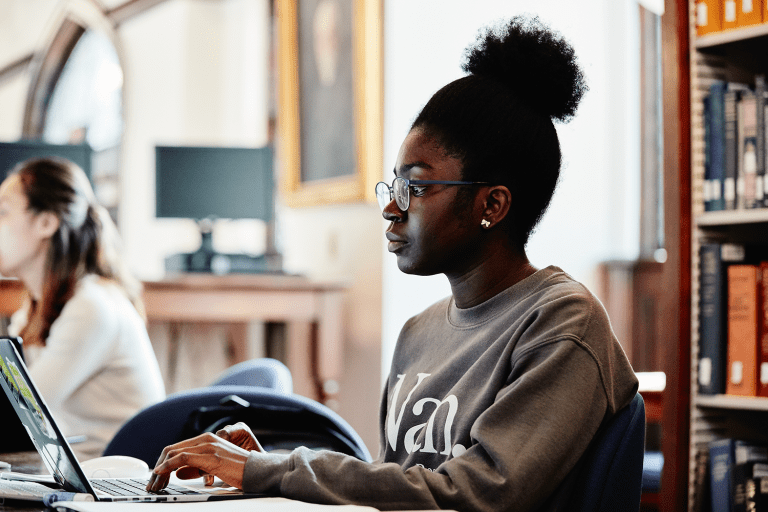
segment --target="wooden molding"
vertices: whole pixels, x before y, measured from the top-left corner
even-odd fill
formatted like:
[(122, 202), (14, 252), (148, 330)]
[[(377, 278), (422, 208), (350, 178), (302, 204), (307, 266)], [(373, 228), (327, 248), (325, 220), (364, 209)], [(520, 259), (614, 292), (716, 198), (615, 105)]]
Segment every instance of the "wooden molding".
[(660, 510), (670, 512), (688, 509), (690, 396), (691, 337), (690, 332), (691, 299), (690, 294), (691, 264), (690, 139), (690, 24), (688, 0), (665, 0), (665, 13), (662, 17), (662, 74), (664, 110), (663, 118), (664, 212), (665, 237), (668, 256), (663, 273), (664, 289), (668, 291), (663, 298), (663, 311), (669, 311), (665, 324), (667, 330), (663, 343), (665, 350), (665, 372), (668, 377), (663, 406), (663, 429), (662, 450), (664, 454), (664, 466), (660, 495)]

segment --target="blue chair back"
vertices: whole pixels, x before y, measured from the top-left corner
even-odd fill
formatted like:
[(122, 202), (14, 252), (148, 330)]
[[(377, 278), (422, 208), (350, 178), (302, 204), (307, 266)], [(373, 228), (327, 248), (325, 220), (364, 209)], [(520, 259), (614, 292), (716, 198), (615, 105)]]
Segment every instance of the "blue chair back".
[(256, 358), (239, 363), (227, 368), (210, 386), (233, 385), (254, 386), (267, 388), (289, 394), (293, 392), (292, 376), (290, 370), (280, 361), (270, 358)]
[[(347, 422), (331, 409), (313, 400), (301, 396), (258, 387), (221, 385), (179, 392), (169, 396), (163, 401), (143, 409), (125, 423), (106, 447), (104, 455), (128, 455), (144, 460), (151, 468), (155, 465), (164, 447), (183, 440), (190, 415), (204, 407), (219, 407), (222, 400), (234, 395), (263, 410), (259, 423), (259, 431), (254, 430), (257, 437), (266, 450), (279, 449), (289, 450), (299, 446), (333, 449), (347, 453), (363, 460), (370, 461), (371, 457), (363, 441)], [(270, 429), (270, 417), (286, 417), (296, 416), (298, 432), (286, 432), (280, 424)]]
[(645, 443), (645, 410), (643, 398), (638, 392), (629, 405), (621, 410), (603, 426), (594, 439), (577, 467), (581, 475), (574, 487), (572, 506), (569, 510), (580, 512), (639, 511), (640, 503)]

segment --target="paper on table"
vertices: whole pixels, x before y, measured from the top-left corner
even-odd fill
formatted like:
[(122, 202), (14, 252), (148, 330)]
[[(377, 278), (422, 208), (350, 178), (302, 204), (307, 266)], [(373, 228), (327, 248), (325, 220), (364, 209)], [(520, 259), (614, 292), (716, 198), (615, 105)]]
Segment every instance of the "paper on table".
[(102, 502), (57, 502), (54, 506), (60, 511), (93, 512), (137, 512), (137, 507), (142, 509), (138, 512), (145, 512), (148, 507), (156, 506), (165, 507), (162, 511), (183, 512), (229, 512), (235, 508), (239, 511), (246, 512), (250, 511), (259, 512), (328, 512), (335, 510), (346, 512), (376, 512), (375, 508), (350, 505), (341, 505), (337, 506), (312, 504), (283, 498), (266, 498), (259, 498), (201, 502), (179, 502), (171, 504), (165, 503), (142, 503), (134, 502), (130, 503)]

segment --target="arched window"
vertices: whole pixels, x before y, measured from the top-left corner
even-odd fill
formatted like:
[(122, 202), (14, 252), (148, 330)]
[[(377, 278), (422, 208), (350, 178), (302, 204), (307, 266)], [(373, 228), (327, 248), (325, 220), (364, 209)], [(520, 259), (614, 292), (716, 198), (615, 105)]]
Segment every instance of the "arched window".
[[(56, 144), (88, 144), (94, 152), (91, 165), (91, 178), (99, 202), (109, 210), (114, 220), (118, 221), (120, 151), (123, 132), (123, 71), (112, 37), (104, 28), (108, 23), (90, 24), (87, 20), (107, 21), (103, 13), (89, 7), (88, 13), (72, 11), (63, 15), (58, 29), (50, 41), (45, 54), (36, 59), (36, 68), (28, 97), (23, 130), (25, 138)], [(73, 9), (82, 4), (73, 3)]]

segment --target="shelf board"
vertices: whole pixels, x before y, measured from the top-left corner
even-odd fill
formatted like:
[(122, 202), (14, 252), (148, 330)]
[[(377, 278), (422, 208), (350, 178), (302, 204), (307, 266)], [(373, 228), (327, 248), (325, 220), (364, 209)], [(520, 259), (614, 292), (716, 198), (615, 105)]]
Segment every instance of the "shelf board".
[(721, 395), (698, 395), (695, 402), (697, 406), (701, 407), (725, 409), (760, 411), (764, 411), (768, 412), (768, 398), (764, 397), (747, 397), (719, 394)]
[(760, 223), (768, 223), (768, 208), (762, 208), (760, 209), (734, 210), (712, 211), (706, 212), (696, 217), (695, 220), (696, 224), (701, 227), (712, 227), (734, 225)]
[(737, 29), (732, 29), (697, 37), (694, 44), (697, 49), (701, 49), (714, 47), (730, 43), (743, 41), (764, 36), (768, 36), (768, 24), (759, 24)]

